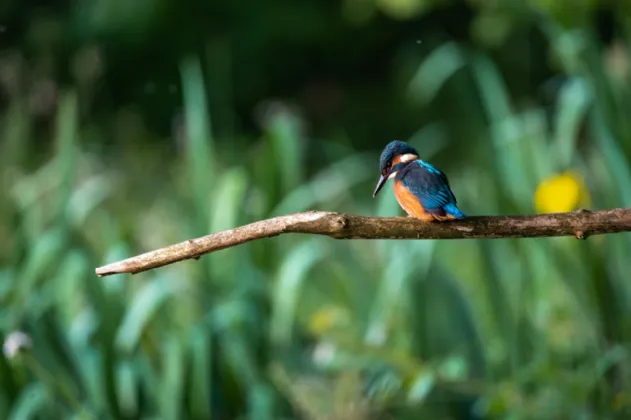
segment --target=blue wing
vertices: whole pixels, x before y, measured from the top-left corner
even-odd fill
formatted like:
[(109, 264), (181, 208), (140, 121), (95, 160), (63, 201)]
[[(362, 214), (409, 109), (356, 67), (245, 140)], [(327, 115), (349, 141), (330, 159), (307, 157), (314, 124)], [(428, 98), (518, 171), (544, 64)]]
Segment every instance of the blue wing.
[(449, 182), (445, 174), (430, 164), (421, 160), (416, 160), (408, 165), (400, 172), (402, 184), (413, 193), (418, 198), (425, 209), (430, 212), (444, 213), (446, 211), (451, 214), (453, 209), (460, 213), (456, 206), (457, 201), (449, 186)]

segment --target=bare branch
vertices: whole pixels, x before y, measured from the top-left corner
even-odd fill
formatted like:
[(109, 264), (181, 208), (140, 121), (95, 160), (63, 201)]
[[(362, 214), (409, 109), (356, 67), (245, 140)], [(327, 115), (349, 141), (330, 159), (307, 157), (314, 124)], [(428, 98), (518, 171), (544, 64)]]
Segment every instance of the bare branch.
[(361, 216), (319, 211), (303, 212), (260, 221), (229, 230), (186, 241), (97, 268), (96, 274), (102, 276), (124, 273), (137, 273), (187, 259), (197, 259), (204, 254), (239, 245), (254, 240), (271, 237), (286, 233), (295, 233), (323, 235), (338, 239), (456, 239), (479, 238), (512, 238), (574, 236), (581, 240), (593, 235), (631, 231), (631, 209), (614, 209), (599, 211), (578, 210), (570, 213), (564, 213), (518, 216), (479, 216), (444, 222), (427, 223), (413, 218), (386, 218)]

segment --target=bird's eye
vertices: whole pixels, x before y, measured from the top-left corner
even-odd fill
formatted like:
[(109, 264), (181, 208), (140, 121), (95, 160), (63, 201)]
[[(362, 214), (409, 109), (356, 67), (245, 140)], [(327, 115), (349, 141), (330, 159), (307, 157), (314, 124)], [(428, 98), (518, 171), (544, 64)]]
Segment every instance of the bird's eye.
[(385, 168), (382, 171), (382, 175), (384, 175), (384, 177), (391, 168), (392, 166), (392, 161), (388, 161)]

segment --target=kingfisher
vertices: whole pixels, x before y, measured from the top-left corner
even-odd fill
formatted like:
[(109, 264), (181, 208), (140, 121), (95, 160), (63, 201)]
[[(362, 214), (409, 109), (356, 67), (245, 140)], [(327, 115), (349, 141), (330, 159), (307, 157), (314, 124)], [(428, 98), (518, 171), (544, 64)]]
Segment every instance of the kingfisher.
[(373, 194), (374, 198), (388, 180), (394, 178), (394, 193), (399, 204), (409, 216), (417, 218), (426, 222), (450, 220), (465, 217), (464, 213), (457, 207), (457, 201), (450, 187), (447, 176), (441, 171), (430, 164), (420, 159), (416, 150), (408, 144), (402, 141), (395, 140), (389, 143), (384, 149), (380, 158), (380, 169), (381, 175)]

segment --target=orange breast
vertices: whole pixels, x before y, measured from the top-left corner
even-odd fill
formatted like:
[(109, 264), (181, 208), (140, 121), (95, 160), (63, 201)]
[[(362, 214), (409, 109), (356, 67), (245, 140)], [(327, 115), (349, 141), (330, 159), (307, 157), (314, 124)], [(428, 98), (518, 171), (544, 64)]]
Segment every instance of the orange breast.
[(403, 186), (401, 182), (395, 180), (394, 189), (395, 197), (400, 205), (410, 216), (427, 221), (434, 220), (434, 216), (425, 211), (419, 200), (415, 197), (413, 193)]

